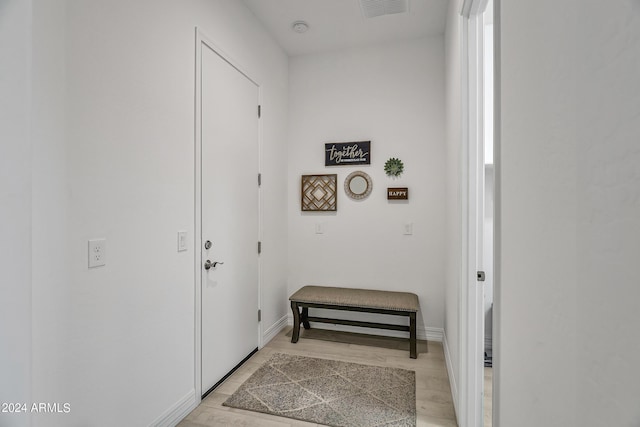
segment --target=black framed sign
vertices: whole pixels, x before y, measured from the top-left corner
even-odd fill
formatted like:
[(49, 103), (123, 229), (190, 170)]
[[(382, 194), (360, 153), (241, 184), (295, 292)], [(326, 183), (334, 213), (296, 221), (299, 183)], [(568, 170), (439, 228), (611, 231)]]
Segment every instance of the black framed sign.
[(363, 165), (369, 165), (371, 160), (370, 157), (370, 149), (371, 141), (362, 141), (358, 142), (334, 143), (325, 143), (325, 166), (340, 166)]

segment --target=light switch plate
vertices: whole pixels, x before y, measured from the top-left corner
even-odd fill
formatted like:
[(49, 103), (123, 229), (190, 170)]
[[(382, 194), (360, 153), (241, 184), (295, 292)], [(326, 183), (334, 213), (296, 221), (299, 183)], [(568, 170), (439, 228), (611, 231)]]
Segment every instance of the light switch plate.
[(178, 237), (178, 241), (177, 239), (178, 244), (177, 248), (178, 252), (185, 251), (187, 250), (187, 232), (185, 231), (178, 231), (177, 235)]
[(315, 233), (318, 234), (324, 234), (325, 230), (325, 227), (323, 223), (316, 223), (315, 226)]
[(102, 266), (106, 265), (106, 239), (93, 239), (88, 241), (88, 267), (93, 268)]
[(413, 223), (405, 223), (404, 226), (404, 235), (412, 235), (413, 233)]

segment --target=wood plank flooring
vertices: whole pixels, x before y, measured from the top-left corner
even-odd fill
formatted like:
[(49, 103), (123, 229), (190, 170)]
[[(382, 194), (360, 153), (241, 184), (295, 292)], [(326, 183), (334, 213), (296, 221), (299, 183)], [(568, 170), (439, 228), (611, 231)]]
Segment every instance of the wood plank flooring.
[(493, 373), (491, 367), (485, 367), (484, 370), (484, 427), (492, 427), (492, 398), (493, 394), (492, 389)]
[[(418, 427), (457, 427), (445, 362), (442, 344), (437, 342), (428, 342), (428, 353), (424, 341), (418, 347), (418, 359), (410, 359), (407, 349), (401, 349), (397, 339), (390, 339), (337, 332), (329, 332), (334, 335), (332, 341), (327, 341), (302, 337), (297, 344), (292, 344), (287, 334), (291, 327), (279, 334), (240, 368), (212, 393), (177, 426), (182, 427), (242, 426), (251, 427), (283, 427), (304, 426), (311, 427), (320, 425), (260, 413), (225, 407), (221, 405), (244, 381), (274, 353), (284, 353), (381, 366), (386, 366), (414, 370), (416, 374), (416, 406)], [(376, 344), (381, 346), (373, 347), (366, 344)]]

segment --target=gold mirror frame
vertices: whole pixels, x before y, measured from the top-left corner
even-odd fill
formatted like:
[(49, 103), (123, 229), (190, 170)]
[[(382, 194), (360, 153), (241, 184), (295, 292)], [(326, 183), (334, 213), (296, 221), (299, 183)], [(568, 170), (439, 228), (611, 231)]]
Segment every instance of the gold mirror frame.
[[(362, 171), (355, 171), (348, 175), (345, 181), (344, 185), (345, 193), (352, 199), (357, 200), (361, 200), (367, 197), (371, 194), (372, 190), (372, 181), (369, 175)], [(357, 177), (362, 177), (366, 182), (366, 187), (363, 192), (359, 193), (352, 191), (351, 184), (352, 180)]]

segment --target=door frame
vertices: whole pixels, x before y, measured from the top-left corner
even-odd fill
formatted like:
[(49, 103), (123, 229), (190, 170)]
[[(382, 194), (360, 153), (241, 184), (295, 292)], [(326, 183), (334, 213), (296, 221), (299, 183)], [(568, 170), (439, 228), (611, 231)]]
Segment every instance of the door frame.
[[(202, 49), (204, 45), (213, 51), (258, 87), (258, 104), (262, 105), (262, 87), (258, 81), (245, 71), (243, 67), (215, 43), (201, 29), (195, 27), (195, 77), (194, 118), (194, 161), (195, 165), (194, 184), (194, 265), (194, 383), (197, 404), (202, 400), (202, 294), (201, 290), (202, 282), (202, 267), (204, 262), (202, 236), (202, 149), (201, 145), (202, 129), (201, 111), (202, 103), (201, 91), (202, 79)], [(258, 185), (258, 231), (257, 241), (262, 241), (262, 214), (263, 210), (261, 189)], [(257, 175), (262, 169), (262, 121), (258, 119), (258, 166)], [(258, 309), (262, 308), (262, 269), (261, 258), (258, 253)], [(263, 327), (262, 322), (258, 320), (257, 335), (258, 348), (263, 348)], [(259, 178), (256, 174), (256, 186)]]
[[(460, 367), (459, 422), (461, 427), (483, 427), (484, 363), (483, 353), (484, 345), (484, 308), (483, 287), (478, 285), (476, 274), (479, 257), (478, 245), (482, 242), (483, 206), (484, 178), (484, 99), (483, 95), (484, 75), (484, 20), (483, 15), (489, 0), (464, 0), (460, 13), (462, 17), (462, 93), (463, 109), (462, 129), (463, 133), (462, 150), (462, 234), (463, 244), (459, 303), (460, 347)], [(499, 385), (499, 356), (500, 288), (499, 265), (500, 260), (499, 243), (500, 222), (499, 211), (500, 202), (499, 109), (499, 0), (494, 0), (494, 167), (494, 266), (493, 350), (493, 358), (496, 362), (493, 374), (493, 397), (492, 401), (493, 427), (498, 426)]]

